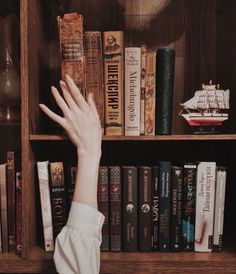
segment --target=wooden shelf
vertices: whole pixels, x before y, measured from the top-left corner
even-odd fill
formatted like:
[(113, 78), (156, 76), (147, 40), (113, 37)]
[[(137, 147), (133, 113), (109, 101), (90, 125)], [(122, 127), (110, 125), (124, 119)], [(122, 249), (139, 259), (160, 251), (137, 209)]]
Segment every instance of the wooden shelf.
[[(236, 267), (236, 249), (229, 249), (221, 253), (204, 253), (188, 252), (170, 253), (150, 252), (144, 253), (136, 252), (132, 253), (120, 252), (102, 252), (101, 257), (101, 269), (100, 274), (117, 273), (122, 274), (134, 273), (134, 264), (135, 266), (135, 273), (147, 273), (151, 274), (162, 273), (195, 273), (201, 271), (201, 273), (212, 273), (214, 268), (214, 273), (235, 273)], [(52, 253), (46, 253), (40, 247), (35, 247), (30, 255), (28, 259), (23, 259), (13, 254), (0, 254), (0, 273), (56, 273), (53, 261)]]
[[(194, 141), (207, 140), (223, 140), (221, 141), (230, 140), (236, 140), (236, 134), (220, 134), (218, 135), (168, 135), (146, 136), (103, 136), (103, 141), (168, 141)], [(30, 137), (29, 137), (31, 141), (55, 141), (68, 140), (67, 136), (57, 135), (46, 135), (40, 134), (42, 135), (30, 135)]]

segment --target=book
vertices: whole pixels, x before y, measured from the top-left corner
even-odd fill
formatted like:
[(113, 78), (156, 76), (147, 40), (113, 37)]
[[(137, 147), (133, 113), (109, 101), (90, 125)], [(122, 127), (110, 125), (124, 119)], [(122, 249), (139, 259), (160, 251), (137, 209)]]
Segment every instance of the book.
[(140, 93), (141, 63), (141, 48), (137, 47), (129, 47), (125, 49), (125, 136), (139, 136), (140, 134)]
[(147, 251), (151, 251), (151, 243), (152, 237), (151, 239), (152, 233), (151, 227), (152, 225), (152, 210), (151, 189), (152, 171), (151, 167), (143, 166), (139, 166), (139, 180), (138, 203), (139, 207), (138, 218), (138, 229), (139, 251), (145, 252)]
[(104, 75), (105, 97), (105, 135), (112, 136), (120, 136), (124, 134), (124, 126), (123, 103), (123, 77), (124, 64), (123, 59), (124, 52), (123, 39), (123, 31), (107, 31), (103, 33), (103, 41), (104, 63)]
[(175, 61), (175, 49), (169, 48), (161, 48), (157, 50), (156, 77), (156, 131), (156, 135), (167, 135), (171, 134), (172, 126), (172, 120), (173, 98), (174, 81)]
[(75, 166), (70, 166), (69, 169), (69, 175), (67, 187), (68, 195), (68, 209), (70, 208), (73, 198), (76, 181), (77, 173), (77, 167)]
[(200, 162), (197, 169), (196, 196), (196, 204), (195, 239), (195, 251), (200, 252), (211, 252), (213, 245), (213, 229), (214, 219), (213, 221), (214, 213), (215, 189), (215, 184), (216, 162)]
[(0, 167), (0, 206), (1, 212), (0, 210), (1, 222), (2, 248), (2, 252), (8, 252), (8, 223), (7, 204), (8, 206), (7, 197), (7, 177), (6, 164), (1, 164)]
[(184, 165), (183, 174), (183, 178), (182, 201), (182, 246), (184, 251), (193, 251), (194, 249), (195, 233), (195, 226), (196, 192), (196, 181), (197, 165), (194, 163), (185, 163)]
[(223, 245), (223, 235), (224, 217), (225, 197), (226, 183), (227, 171), (226, 167), (218, 166), (217, 165), (216, 178), (216, 184), (215, 197), (214, 218), (213, 239), (213, 250), (216, 251), (222, 251)]
[(20, 256), (21, 256), (22, 252), (22, 183), (21, 172), (16, 172), (16, 254)]
[(37, 167), (38, 177), (40, 196), (41, 209), (43, 226), (44, 242), (45, 251), (53, 251), (54, 249), (53, 229), (52, 214), (52, 210), (50, 194), (49, 175), (48, 168), (49, 162), (47, 161), (43, 161), (41, 162), (37, 162)]
[(145, 135), (145, 99), (146, 81), (146, 52), (147, 50), (146, 45), (141, 45), (141, 86), (140, 103), (140, 135)]
[(155, 135), (155, 118), (156, 98), (156, 53), (157, 52), (154, 51), (146, 53), (146, 65), (145, 84), (145, 135)]
[(82, 94), (85, 95), (85, 66), (83, 40), (83, 15), (76, 13), (65, 13), (62, 17), (58, 16), (57, 19), (59, 38), (60, 55), (61, 65), (61, 77), (64, 81), (67, 73), (72, 78)]
[(122, 205), (122, 214), (123, 218), (122, 229), (122, 241), (123, 251), (138, 251), (138, 180), (137, 167), (133, 166), (122, 166), (122, 180), (123, 184), (122, 193), (123, 200)]
[(109, 180), (108, 167), (106, 166), (101, 166), (99, 167), (98, 186), (98, 207), (99, 211), (101, 211), (105, 217), (104, 223), (102, 229), (102, 237), (101, 250), (106, 251), (110, 250), (109, 249), (110, 243), (110, 239), (109, 218)]
[(151, 185), (152, 191), (152, 250), (154, 251), (158, 251), (159, 249), (159, 219), (160, 211), (159, 213), (160, 207), (159, 186), (159, 168), (158, 166), (154, 166), (153, 168), (152, 166), (152, 181)]
[(118, 166), (111, 166), (109, 167), (110, 189), (110, 250), (113, 251), (121, 251), (121, 220), (122, 222), (121, 213), (121, 168)]
[(172, 202), (171, 211), (171, 251), (181, 251), (182, 247), (182, 241), (181, 243), (182, 235), (182, 189), (183, 175), (183, 171), (182, 167), (178, 166), (172, 166), (171, 169), (172, 186), (171, 191), (172, 193), (171, 198)]
[(86, 88), (86, 98), (89, 93), (93, 93), (96, 106), (100, 119), (103, 132), (104, 132), (104, 93), (103, 72), (102, 43), (101, 32), (97, 31), (86, 31), (84, 34), (84, 42), (85, 62), (85, 66)]
[(63, 163), (61, 162), (50, 162), (49, 165), (49, 176), (51, 201), (52, 215), (53, 230), (53, 234), (54, 240), (65, 225), (67, 220), (66, 207), (66, 193), (65, 189), (64, 170)]
[(170, 221), (171, 199), (170, 195), (171, 187), (171, 162), (167, 161), (166, 162), (162, 161), (159, 164), (159, 168), (160, 176), (159, 174), (160, 182), (159, 186), (160, 204), (160, 216), (159, 221), (160, 219), (159, 228), (159, 250), (163, 252), (170, 251)]

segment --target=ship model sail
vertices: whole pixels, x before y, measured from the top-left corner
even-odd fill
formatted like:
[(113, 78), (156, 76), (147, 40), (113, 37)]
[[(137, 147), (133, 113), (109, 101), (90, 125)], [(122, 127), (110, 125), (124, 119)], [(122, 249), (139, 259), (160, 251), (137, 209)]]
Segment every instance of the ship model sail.
[(229, 89), (223, 90), (219, 88), (219, 85), (213, 85), (210, 80), (210, 85), (202, 85), (202, 90), (197, 90), (192, 98), (181, 104), (182, 109), (180, 113), (188, 123), (191, 126), (216, 126), (221, 125), (224, 121), (228, 120), (229, 101), (230, 93)]

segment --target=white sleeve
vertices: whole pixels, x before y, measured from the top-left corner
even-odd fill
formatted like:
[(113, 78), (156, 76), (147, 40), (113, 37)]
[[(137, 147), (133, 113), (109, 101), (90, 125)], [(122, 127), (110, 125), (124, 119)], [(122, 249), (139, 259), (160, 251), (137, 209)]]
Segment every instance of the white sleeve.
[(68, 219), (67, 224), (57, 236), (54, 255), (54, 263), (59, 274), (98, 274), (100, 267), (100, 246), (102, 238), (101, 231), (105, 217), (97, 210), (87, 205), (73, 201), (71, 207)]

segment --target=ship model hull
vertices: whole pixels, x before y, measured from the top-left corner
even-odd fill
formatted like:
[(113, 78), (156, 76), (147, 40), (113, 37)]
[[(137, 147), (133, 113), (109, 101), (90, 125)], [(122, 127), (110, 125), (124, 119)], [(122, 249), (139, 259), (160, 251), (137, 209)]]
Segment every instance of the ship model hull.
[(198, 113), (193, 113), (189, 114), (181, 114), (183, 118), (187, 121), (190, 126), (221, 126), (224, 121), (228, 120), (228, 114), (214, 114), (216, 115), (209, 113), (204, 114)]

